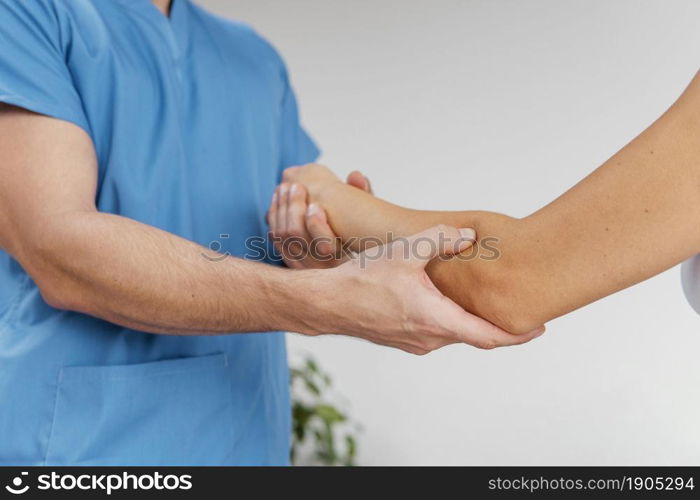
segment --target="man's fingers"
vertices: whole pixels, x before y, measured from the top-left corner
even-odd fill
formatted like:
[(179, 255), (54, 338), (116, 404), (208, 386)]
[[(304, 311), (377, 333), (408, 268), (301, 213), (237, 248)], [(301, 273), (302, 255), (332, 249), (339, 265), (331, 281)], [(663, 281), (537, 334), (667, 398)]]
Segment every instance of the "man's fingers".
[(293, 237), (308, 240), (308, 234), (306, 230), (306, 225), (305, 220), (307, 192), (303, 185), (297, 184), (292, 184), (289, 191), (288, 198), (286, 221), (287, 237)]
[(452, 255), (463, 251), (470, 247), (475, 241), (476, 235), (474, 230), (469, 228), (459, 229), (451, 226), (443, 225), (439, 225), (414, 235), (404, 240), (397, 240), (393, 245), (404, 245), (404, 254), (408, 255), (409, 260), (425, 266), (429, 261), (438, 256), (443, 256)]
[(347, 182), (350, 185), (367, 192), (372, 193), (372, 190), (370, 182), (368, 178), (364, 176), (361, 172), (357, 171), (353, 171), (348, 175)]
[(276, 236), (283, 238), (287, 238), (287, 208), (289, 196), (289, 183), (283, 183), (279, 185), (277, 215), (276, 219), (277, 221), (277, 231)]
[(277, 215), (278, 207), (279, 187), (275, 188), (267, 215), (267, 220), (269, 227), (270, 233), (275, 237), (277, 230)]
[(334, 255), (336, 251), (336, 236), (328, 222), (325, 210), (316, 203), (312, 203), (308, 207), (306, 214), (306, 227), (314, 246), (313, 250), (315, 250), (319, 255), (326, 256)]
[(546, 328), (541, 327), (523, 335), (515, 335), (505, 331), (485, 320), (466, 311), (446, 297), (443, 297), (442, 312), (440, 316), (440, 322), (448, 336), (453, 336), (455, 342), (463, 342), (478, 348), (487, 349), (524, 344), (543, 334)]
[(512, 342), (506, 345), (518, 345), (526, 343), (542, 335), (546, 332), (545, 326), (541, 326), (528, 333), (524, 334), (508, 334)]

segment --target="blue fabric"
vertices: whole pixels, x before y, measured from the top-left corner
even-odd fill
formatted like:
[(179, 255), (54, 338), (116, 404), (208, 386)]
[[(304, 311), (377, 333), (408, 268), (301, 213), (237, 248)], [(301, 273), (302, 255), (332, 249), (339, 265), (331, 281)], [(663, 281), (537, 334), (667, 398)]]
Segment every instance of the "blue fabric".
[[(264, 213), (283, 167), (314, 161), (319, 152), (299, 124), (296, 104), (283, 62), (270, 45), (244, 25), (216, 17), (187, 0), (174, 0), (169, 19), (148, 0), (0, 0), (0, 101), (73, 123), (90, 135), (98, 157), (99, 179), (96, 202), (99, 210), (132, 218), (203, 244), (220, 241), (221, 251), (244, 257), (246, 237), (266, 235)], [(0, 464), (152, 464), (287, 464), (290, 434), (290, 408), (285, 340), (282, 333), (187, 337), (155, 335), (134, 331), (85, 315), (53, 309), (45, 303), (33, 281), (12, 257), (0, 250)]]

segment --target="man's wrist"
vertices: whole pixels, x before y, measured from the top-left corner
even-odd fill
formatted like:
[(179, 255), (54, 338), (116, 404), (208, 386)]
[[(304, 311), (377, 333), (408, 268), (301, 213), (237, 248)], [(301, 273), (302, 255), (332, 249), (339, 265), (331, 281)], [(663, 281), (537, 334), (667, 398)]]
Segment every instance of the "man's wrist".
[(268, 312), (277, 318), (275, 329), (293, 332), (311, 336), (327, 333), (339, 333), (338, 329), (333, 320), (338, 308), (337, 291), (341, 286), (340, 279), (340, 274), (333, 269), (311, 269), (307, 270), (289, 270), (283, 272), (280, 280), (276, 283), (269, 284), (267, 294), (270, 299), (269, 303), (274, 304), (273, 310)]

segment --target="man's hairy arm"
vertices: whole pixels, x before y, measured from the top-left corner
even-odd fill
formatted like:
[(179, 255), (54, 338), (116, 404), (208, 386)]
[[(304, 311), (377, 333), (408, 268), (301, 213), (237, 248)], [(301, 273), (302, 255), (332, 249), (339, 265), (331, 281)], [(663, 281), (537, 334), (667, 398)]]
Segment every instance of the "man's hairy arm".
[(671, 108), (649, 128), (594, 172), (555, 201), (526, 218), (518, 219), (487, 212), (426, 212), (404, 209), (342, 186), (340, 182), (317, 182), (299, 169), (289, 171), (285, 181), (306, 184), (311, 200), (318, 202), (327, 210), (329, 222), (338, 235), (345, 239), (366, 236), (385, 239), (389, 232), (401, 236), (439, 222), (476, 228), (479, 241), (488, 236), (498, 238), (499, 259), (494, 261), (480, 259), (436, 261), (429, 266), (429, 275), (441, 291), (468, 310), (514, 333), (522, 332), (666, 270), (700, 251), (700, 77), (696, 77), (687, 90)]
[[(96, 212), (95, 201), (97, 166), (92, 142), (86, 133), (74, 125), (4, 105), (0, 113), (0, 246), (17, 259), (35, 281), (47, 302), (54, 307), (88, 313), (127, 327), (155, 333), (205, 333), (277, 330), (313, 331), (317, 328), (307, 322), (312, 317), (311, 298), (303, 298), (322, 285), (318, 274), (306, 272), (298, 274), (282, 269), (232, 258), (216, 262), (202, 258), (208, 249), (174, 235), (123, 217)], [(294, 300), (295, 308), (287, 307)], [(314, 303), (323, 297), (314, 297)]]
[[(98, 212), (95, 206), (97, 164), (91, 140), (83, 130), (72, 124), (13, 108), (0, 108), (0, 231), (0, 247), (16, 258), (36, 283), (45, 300), (56, 308), (85, 313), (126, 327), (152, 333), (193, 334), (286, 330), (309, 334), (329, 333), (350, 335), (420, 355), (456, 342), (484, 348), (521, 344), (542, 333), (538, 330), (516, 337), (469, 313), (444, 297), (428, 280), (424, 269), (431, 256), (414, 257), (405, 261), (376, 260), (365, 268), (355, 259), (334, 269), (294, 271), (229, 257), (215, 261), (204, 258), (207, 249), (177, 236), (127, 218)], [(446, 255), (472, 245), (457, 228), (440, 226), (413, 236), (425, 245), (425, 239), (439, 243), (431, 255)]]

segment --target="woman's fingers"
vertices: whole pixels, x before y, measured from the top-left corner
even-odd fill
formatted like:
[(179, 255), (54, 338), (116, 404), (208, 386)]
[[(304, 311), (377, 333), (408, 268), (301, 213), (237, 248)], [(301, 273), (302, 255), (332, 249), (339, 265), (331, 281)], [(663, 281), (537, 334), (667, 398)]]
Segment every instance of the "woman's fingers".
[(347, 183), (357, 188), (365, 191), (371, 193), (373, 193), (369, 179), (360, 172), (358, 171), (353, 171), (348, 175), (347, 179)]

